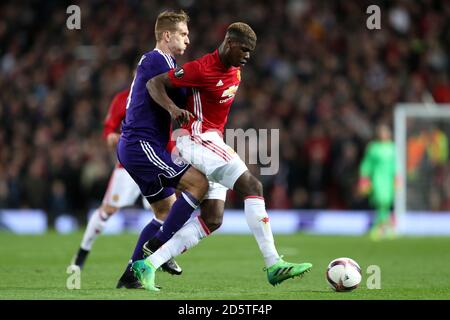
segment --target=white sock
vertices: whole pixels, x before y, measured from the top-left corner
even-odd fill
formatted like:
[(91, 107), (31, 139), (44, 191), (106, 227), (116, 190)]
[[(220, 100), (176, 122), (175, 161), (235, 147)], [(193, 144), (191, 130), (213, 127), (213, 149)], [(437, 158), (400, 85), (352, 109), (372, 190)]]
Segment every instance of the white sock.
[(250, 197), (246, 197), (244, 201), (244, 207), (247, 223), (253, 234), (257, 242), (264, 259), (267, 268), (276, 263), (280, 258), (275, 247), (273, 236), (265, 206), (264, 198), (260, 197), (252, 196)]
[(161, 246), (160, 248), (147, 258), (152, 264), (155, 268), (159, 268), (159, 267), (170, 259), (177, 256), (198, 244), (200, 240), (207, 236), (210, 232), (200, 217), (196, 217), (187, 223), (178, 231), (173, 235), (171, 239)]
[(103, 230), (106, 225), (106, 223), (110, 216), (106, 213), (100, 208), (95, 210), (90, 219), (86, 228), (81, 244), (81, 248), (85, 250), (90, 251), (94, 242), (97, 237)]

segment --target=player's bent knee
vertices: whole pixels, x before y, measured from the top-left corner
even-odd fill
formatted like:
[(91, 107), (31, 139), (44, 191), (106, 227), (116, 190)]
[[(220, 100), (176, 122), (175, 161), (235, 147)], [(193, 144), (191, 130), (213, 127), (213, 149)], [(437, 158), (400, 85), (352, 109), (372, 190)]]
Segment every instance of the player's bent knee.
[(215, 230), (219, 229), (222, 224), (223, 219), (225, 202), (221, 199), (206, 199), (201, 203), (201, 208), (200, 217), (205, 224), (211, 232), (215, 231)]
[(223, 220), (222, 218), (217, 218), (219, 219), (210, 219), (204, 220), (204, 221), (210, 232), (214, 232), (215, 230), (219, 229), (222, 224)]
[(248, 171), (247, 171), (241, 175), (236, 182), (233, 189), (245, 197), (248, 196), (263, 196), (263, 187), (261, 182)]
[(223, 209), (222, 212), (215, 211), (214, 208), (209, 208), (208, 213), (204, 215), (204, 210), (202, 207), (202, 211), (200, 216), (208, 228), (210, 232), (212, 232), (218, 229), (219, 229), (222, 224), (223, 220)]
[(208, 181), (204, 175), (193, 167), (191, 167), (181, 179), (180, 183), (182, 191), (186, 190), (186, 191), (190, 192), (193, 196), (201, 200), (206, 193), (209, 187)]
[(168, 211), (154, 211), (154, 215), (156, 219), (163, 221), (165, 221), (167, 217), (168, 213)]
[(160, 207), (158, 208), (152, 208), (152, 209), (154, 213), (155, 218), (159, 219), (157, 220), (165, 221), (165, 219), (166, 219), (170, 209), (170, 207), (163, 207), (165, 208)]
[(252, 189), (254, 190), (255, 194), (255, 195), (262, 196), (263, 194), (263, 186), (261, 182), (256, 178), (253, 175), (252, 178)]
[(166, 219), (171, 207), (176, 200), (176, 196), (173, 194), (171, 196), (161, 200), (155, 202), (151, 204), (152, 211), (153, 211), (156, 218), (163, 221)]

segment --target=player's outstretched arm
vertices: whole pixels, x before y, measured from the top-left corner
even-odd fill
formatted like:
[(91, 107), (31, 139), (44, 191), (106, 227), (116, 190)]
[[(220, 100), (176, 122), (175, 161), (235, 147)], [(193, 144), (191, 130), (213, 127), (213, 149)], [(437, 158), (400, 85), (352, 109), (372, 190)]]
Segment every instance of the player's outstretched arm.
[(153, 100), (157, 103), (162, 107), (168, 111), (172, 119), (176, 120), (180, 125), (189, 122), (189, 118), (194, 116), (188, 111), (179, 108), (167, 94), (166, 87), (173, 87), (166, 72), (149, 80), (146, 85), (148, 91)]

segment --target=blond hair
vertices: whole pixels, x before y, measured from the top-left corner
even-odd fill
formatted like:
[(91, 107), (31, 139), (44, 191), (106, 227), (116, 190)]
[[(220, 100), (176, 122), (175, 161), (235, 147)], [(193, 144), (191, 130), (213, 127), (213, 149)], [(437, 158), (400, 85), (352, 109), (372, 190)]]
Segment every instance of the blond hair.
[(230, 25), (227, 30), (227, 35), (230, 39), (243, 43), (247, 44), (251, 47), (252, 51), (255, 48), (257, 39), (256, 33), (253, 30), (248, 24), (241, 22), (235, 22)]
[(170, 11), (165, 11), (159, 14), (156, 21), (155, 26), (155, 35), (156, 41), (161, 41), (163, 38), (163, 33), (167, 31), (174, 32), (177, 30), (177, 24), (181, 22), (185, 22), (187, 24), (189, 21), (189, 17), (182, 9), (178, 12)]

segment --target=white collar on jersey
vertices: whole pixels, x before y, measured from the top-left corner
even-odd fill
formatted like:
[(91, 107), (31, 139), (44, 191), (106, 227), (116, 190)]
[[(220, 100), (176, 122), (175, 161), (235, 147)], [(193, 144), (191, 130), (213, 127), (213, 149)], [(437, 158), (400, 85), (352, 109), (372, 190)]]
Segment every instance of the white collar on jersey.
[(154, 50), (155, 50), (161, 54), (165, 59), (170, 68), (172, 69), (176, 67), (176, 63), (175, 58), (159, 49), (155, 47)]

